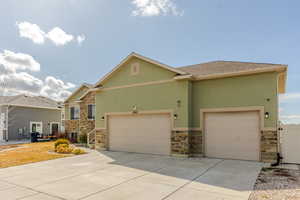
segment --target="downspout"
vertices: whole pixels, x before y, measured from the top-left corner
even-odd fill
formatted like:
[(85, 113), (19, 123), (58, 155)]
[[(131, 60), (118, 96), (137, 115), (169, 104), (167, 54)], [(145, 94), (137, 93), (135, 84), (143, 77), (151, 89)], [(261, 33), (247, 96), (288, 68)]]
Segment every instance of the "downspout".
[(276, 162), (271, 164), (271, 166), (278, 166), (283, 158), (281, 155), (282, 150), (281, 139), (282, 130), (282, 125), (279, 120), (279, 89), (279, 79), (280, 73), (277, 74), (276, 88), (277, 92), (276, 90), (277, 102), (276, 101), (277, 106), (277, 121), (276, 125), (277, 137), (277, 142), (278, 140), (277, 147), (278, 151), (276, 155)]

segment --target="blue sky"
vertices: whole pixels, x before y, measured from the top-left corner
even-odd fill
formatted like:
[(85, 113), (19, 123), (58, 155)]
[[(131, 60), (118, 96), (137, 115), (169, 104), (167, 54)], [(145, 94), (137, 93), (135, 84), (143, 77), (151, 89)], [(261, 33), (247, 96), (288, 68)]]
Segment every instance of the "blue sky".
[[(146, 56), (175, 67), (215, 60), (226, 60), (276, 63), (289, 65), (288, 73), (287, 94), (281, 98), (281, 114), (287, 122), (300, 122), (300, 71), (298, 57), (300, 50), (299, 1), (249, 0), (238, 1), (234, 0), (92, 0), (11, 0), (1, 2), (0, 23), (0, 55), (21, 60), (24, 66), (19, 68), (14, 62), (2, 61), (4, 68), (4, 74), (8, 74), (7, 70), (10, 68), (10, 75), (5, 78), (13, 82), (14, 78), (18, 79), (12, 87), (7, 87), (5, 93), (10, 94), (24, 91), (46, 95), (55, 98), (62, 98), (83, 82), (95, 83), (131, 52), (134, 51)], [(35, 31), (33, 24), (42, 32), (40, 39), (38, 35), (24, 36), (31, 27)], [(79, 44), (77, 36), (83, 39)], [(21, 37), (22, 24), (24, 29)]]

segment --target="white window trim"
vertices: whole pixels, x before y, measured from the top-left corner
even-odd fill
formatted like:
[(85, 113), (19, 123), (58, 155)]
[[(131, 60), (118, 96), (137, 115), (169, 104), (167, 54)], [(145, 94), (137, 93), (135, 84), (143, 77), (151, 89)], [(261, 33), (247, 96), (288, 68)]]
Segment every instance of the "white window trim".
[[(87, 119), (90, 120), (95, 120), (96, 114), (96, 105), (94, 104), (88, 104), (87, 107)], [(90, 105), (94, 105), (95, 109), (94, 110), (94, 119), (90, 118), (89, 117), (88, 113), (89, 109), (88, 110), (89, 106)]]
[(51, 136), (52, 132), (52, 124), (58, 124), (58, 132), (60, 130), (59, 126), (60, 128), (60, 122), (50, 122), (50, 133), (49, 133)]
[(37, 122), (35, 121), (30, 121), (30, 134), (32, 131), (32, 124), (40, 124), (41, 126), (42, 133), (39, 134), (43, 134), (43, 125), (42, 121)]

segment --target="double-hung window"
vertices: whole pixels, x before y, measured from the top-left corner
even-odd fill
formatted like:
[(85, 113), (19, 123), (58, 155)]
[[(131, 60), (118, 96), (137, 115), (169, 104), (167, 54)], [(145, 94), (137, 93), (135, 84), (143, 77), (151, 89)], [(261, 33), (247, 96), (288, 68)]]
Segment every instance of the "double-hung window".
[(95, 105), (93, 104), (89, 104), (88, 107), (88, 119), (90, 119), (94, 120), (95, 118)]
[(70, 116), (71, 120), (74, 120), (79, 119), (80, 114), (80, 110), (79, 106), (74, 106), (70, 108)]

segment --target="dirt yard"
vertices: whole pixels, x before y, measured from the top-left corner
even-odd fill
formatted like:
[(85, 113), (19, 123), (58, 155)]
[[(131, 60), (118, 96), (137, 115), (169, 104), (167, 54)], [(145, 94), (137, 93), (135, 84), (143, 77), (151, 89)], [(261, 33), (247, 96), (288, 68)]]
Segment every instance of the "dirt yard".
[(281, 169), (271, 168), (263, 168), (259, 175), (255, 185), (254, 190), (250, 196), (249, 200), (300, 200), (300, 170)]
[(48, 160), (65, 157), (68, 156), (72, 156), (71, 154), (67, 155), (68, 154), (60, 154), (54, 153), (54, 142), (41, 142), (39, 143), (22, 144), (12, 145), (8, 145), (0, 146), (0, 168), (3, 168), (13, 166), (36, 162)]

